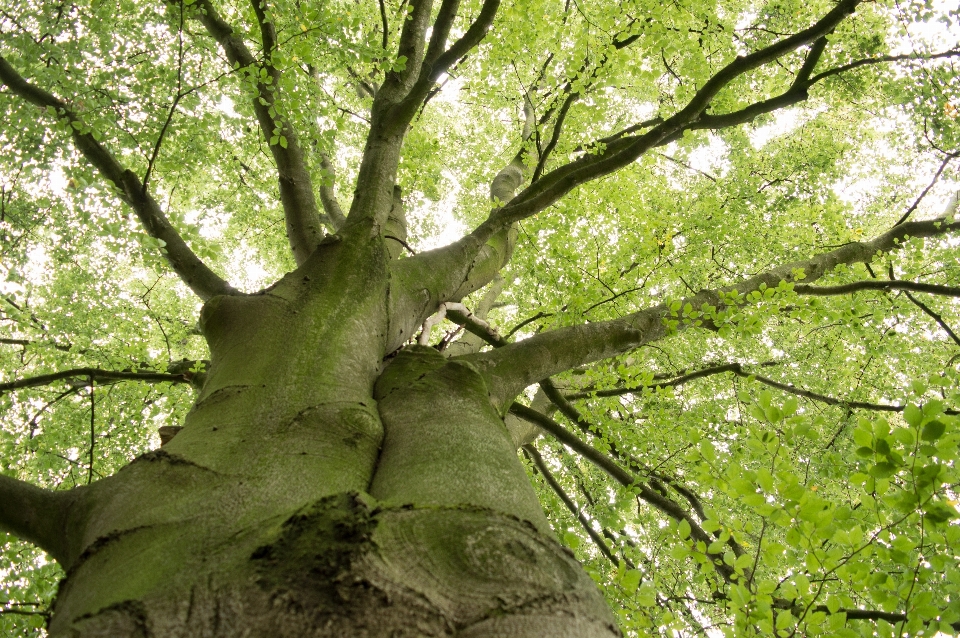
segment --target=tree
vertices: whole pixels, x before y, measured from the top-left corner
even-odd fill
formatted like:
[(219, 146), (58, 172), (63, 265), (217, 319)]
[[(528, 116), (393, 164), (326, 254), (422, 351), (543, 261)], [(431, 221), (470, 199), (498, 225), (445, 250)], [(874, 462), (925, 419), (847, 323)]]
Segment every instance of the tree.
[(1, 622), (11, 635), (96, 636), (409, 636), (818, 635), (928, 635), (960, 629), (957, 507), (958, 409), (956, 201), (950, 163), (959, 156), (956, 12), (924, 2), (654, 2), (340, 1), (31, 2), (5, 2), (0, 21), (0, 103), (3, 109), (0, 220), (3, 243), (0, 526), (5, 532)]

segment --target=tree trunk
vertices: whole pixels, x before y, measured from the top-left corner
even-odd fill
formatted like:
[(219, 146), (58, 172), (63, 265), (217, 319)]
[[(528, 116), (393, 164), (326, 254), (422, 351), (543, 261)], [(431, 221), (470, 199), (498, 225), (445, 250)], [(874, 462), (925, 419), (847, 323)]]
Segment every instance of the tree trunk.
[(387, 354), (389, 279), (382, 239), (368, 227), (369, 241), (328, 240), (303, 266), (260, 295), (212, 298), (200, 317), (212, 360), (207, 380), (181, 431), (161, 449), (141, 456), (114, 476), (75, 492), (66, 526), (71, 543), (58, 558), (69, 569), (54, 606), (50, 635), (75, 637), (394, 636), (614, 636), (620, 633), (595, 584), (551, 533), (501, 417), (491, 403), (482, 377), (470, 364), (445, 359), (434, 349), (418, 346)]

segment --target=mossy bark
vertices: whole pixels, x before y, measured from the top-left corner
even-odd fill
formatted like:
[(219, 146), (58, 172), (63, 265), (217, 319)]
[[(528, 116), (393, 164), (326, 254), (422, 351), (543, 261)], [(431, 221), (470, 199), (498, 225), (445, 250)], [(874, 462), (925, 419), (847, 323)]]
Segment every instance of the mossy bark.
[(471, 364), (447, 360), (429, 348), (413, 347), (388, 353), (390, 277), (383, 237), (373, 223), (362, 223), (327, 241), (308, 261), (273, 287), (257, 295), (213, 298), (202, 311), (202, 326), (211, 350), (211, 366), (204, 386), (181, 431), (161, 449), (144, 455), (113, 476), (76, 492), (65, 524), (72, 540), (61, 559), (68, 571), (54, 606), (50, 635), (70, 638), (296, 636), (616, 636), (619, 632), (595, 585), (552, 534), (481, 375)]

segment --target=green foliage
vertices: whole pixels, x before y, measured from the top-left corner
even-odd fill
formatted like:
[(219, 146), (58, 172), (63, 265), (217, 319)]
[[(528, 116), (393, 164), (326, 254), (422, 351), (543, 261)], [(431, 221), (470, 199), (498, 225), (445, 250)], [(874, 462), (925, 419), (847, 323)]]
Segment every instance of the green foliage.
[[(560, 379), (570, 393), (634, 388), (614, 398), (591, 394), (576, 404), (593, 429), (590, 442), (647, 482), (658, 482), (712, 540), (705, 542), (687, 520), (677, 522), (549, 438), (536, 442), (558, 480), (614, 553), (610, 562), (554, 493), (531, 472), (559, 539), (576, 554), (604, 592), (627, 635), (864, 636), (955, 634), (960, 615), (960, 528), (957, 505), (960, 389), (957, 348), (944, 326), (960, 331), (955, 299), (917, 294), (928, 313), (901, 291), (822, 297), (799, 296), (787, 282), (697, 308), (683, 298), (880, 233), (897, 221), (927, 186), (945, 155), (958, 150), (960, 85), (954, 58), (865, 65), (814, 84), (806, 101), (737, 127), (689, 132), (601, 180), (589, 182), (520, 226), (507, 286), (489, 320), (503, 332), (535, 316), (513, 338), (566, 326), (611, 319), (663, 303), (670, 336), (635, 352), (572, 371)], [(269, 146), (289, 147), (280, 123), (292, 124), (318, 186), (322, 153), (332, 157), (336, 195), (348, 202), (368, 130), (371, 98), (357, 84), (405, 69), (409, 61), (394, 52), (409, 3), (387, 1), (388, 49), (383, 50), (379, 3), (272, 1), (268, 12), (282, 43), (270, 60), (281, 73), (278, 85), (264, 69), (232, 69), (196, 23), (196, 3), (2, 1), (0, 52), (25, 78), (67, 100), (80, 119), (73, 121), (0, 92), (0, 382), (75, 367), (163, 371), (173, 362), (206, 358), (195, 325), (199, 305), (167, 269), (164, 243), (151, 238), (69, 143), (69, 129), (91, 132), (140, 177), (151, 167), (150, 187), (175, 227), (204, 261), (243, 290), (255, 291), (292, 268)], [(834, 6), (824, 1), (505, 2), (487, 39), (449, 75), (408, 132), (399, 169), (415, 250), (451, 241), (489, 215), (489, 182), (519, 151), (523, 95), (529, 94), (539, 121), (527, 153), (546, 147), (566, 97), (576, 93), (546, 171), (605, 147), (595, 141), (651, 117), (670, 118), (729, 61), (807, 27)], [(112, 473), (158, 443), (157, 427), (179, 423), (194, 397), (187, 385), (116, 383), (91, 388), (80, 379), (0, 395), (0, 455), (3, 473), (51, 488), (69, 488)], [(870, 2), (832, 33), (816, 72), (884, 55), (925, 56), (958, 45), (957, 16), (944, 2)], [(878, 277), (956, 286), (960, 278), (956, 239), (913, 240), (871, 264), (836, 268), (818, 286)], [(62, 572), (35, 550), (10, 537), (0, 553), (0, 599), (46, 611)], [(708, 113), (726, 114), (780, 94), (789, 87), (809, 48), (739, 78), (716, 96)], [(913, 214), (917, 219), (937, 215), (958, 180), (950, 168)], [(224, 1), (223, 14), (249, 42), (260, 42), (251, 5)], [(283, 96), (269, 112), (279, 126), (261, 133), (252, 110), (259, 82)], [(7, 636), (40, 636), (39, 615), (2, 613), (0, 631)], [(668, 386), (687, 373), (728, 362), (742, 368)], [(464, 0), (454, 33), (463, 33), (482, 3)]]

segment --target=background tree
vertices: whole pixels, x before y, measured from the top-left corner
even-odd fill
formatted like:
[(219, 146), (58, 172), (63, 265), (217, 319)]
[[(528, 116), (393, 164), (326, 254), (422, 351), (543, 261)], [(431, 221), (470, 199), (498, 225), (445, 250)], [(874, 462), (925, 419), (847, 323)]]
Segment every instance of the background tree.
[(956, 198), (958, 43), (955, 6), (925, 2), (690, 2), (464, 1), (75, 3), (16, 1), (0, 10), (0, 229), (3, 255), (0, 309), (1, 529), (8, 532), (0, 564), (0, 626), (11, 635), (136, 636), (593, 636), (628, 635), (930, 635), (960, 630), (957, 503), (958, 411)]

